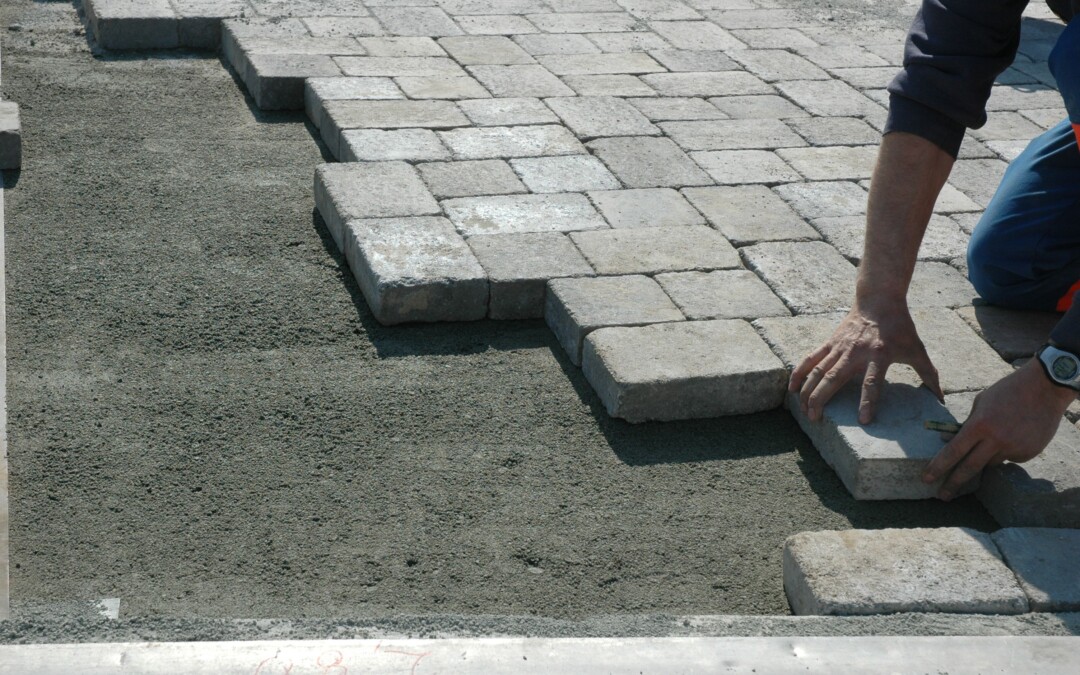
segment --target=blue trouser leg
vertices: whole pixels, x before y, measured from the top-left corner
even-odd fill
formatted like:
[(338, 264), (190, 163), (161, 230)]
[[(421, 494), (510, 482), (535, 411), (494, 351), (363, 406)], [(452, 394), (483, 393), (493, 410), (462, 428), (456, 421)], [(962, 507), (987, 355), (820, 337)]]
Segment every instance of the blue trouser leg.
[(1080, 20), (1073, 22), (1063, 33), (1050, 58), (1050, 64), (1071, 117), (1035, 139), (1008, 168), (997, 191), (973, 233), (968, 252), (969, 276), (976, 289), (987, 301), (1007, 307), (1064, 311), (1068, 306), (1080, 276), (1080, 152), (1071, 122), (1080, 123), (1080, 24)]

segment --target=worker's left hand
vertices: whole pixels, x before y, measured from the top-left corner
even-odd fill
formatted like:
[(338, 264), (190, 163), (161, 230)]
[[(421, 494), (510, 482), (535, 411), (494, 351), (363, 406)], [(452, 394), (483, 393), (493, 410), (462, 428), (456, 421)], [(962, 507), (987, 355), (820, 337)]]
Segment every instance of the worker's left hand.
[(924, 483), (933, 483), (942, 476), (949, 475), (936, 496), (945, 501), (952, 499), (965, 484), (980, 473), (987, 466), (994, 466), (1007, 461), (1023, 463), (1037, 456), (1053, 439), (1065, 410), (1076, 397), (1076, 391), (1053, 384), (1034, 359), (976, 396), (969, 418), (959, 431), (928, 465), (923, 474)]

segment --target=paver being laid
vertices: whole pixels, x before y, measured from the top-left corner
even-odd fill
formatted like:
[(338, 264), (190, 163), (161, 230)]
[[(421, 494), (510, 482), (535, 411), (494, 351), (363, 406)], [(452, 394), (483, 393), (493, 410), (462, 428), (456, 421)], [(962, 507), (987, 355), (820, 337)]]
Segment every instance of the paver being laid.
[(753, 413), (776, 408), (782, 403), (787, 371), (747, 322), (738, 320), (666, 323), (630, 328), (600, 328), (586, 337), (582, 359), (583, 371), (611, 415), (631, 422), (686, 419)]
[(783, 558), (785, 589), (794, 614), (801, 615), (883, 614), (901, 612), (927, 612), (1017, 614), (1028, 611), (1029, 604), (1014, 575), (1001, 559), (1001, 555), (989, 535), (966, 528), (937, 528), (805, 532), (792, 536), (785, 542)]
[(1080, 530), (1057, 528), (1006, 528), (992, 534), (992, 539), (999, 549), (1006, 563), (1016, 575), (1029, 601), (1032, 611), (1042, 612), (1073, 611), (1080, 610), (1080, 576), (1076, 572), (1076, 562), (1080, 555)]

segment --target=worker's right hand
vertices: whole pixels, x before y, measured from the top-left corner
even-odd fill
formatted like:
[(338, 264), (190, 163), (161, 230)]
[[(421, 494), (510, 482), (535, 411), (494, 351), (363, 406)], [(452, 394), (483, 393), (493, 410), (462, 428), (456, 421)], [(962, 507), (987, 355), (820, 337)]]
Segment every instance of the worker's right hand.
[(861, 374), (863, 378), (859, 409), (859, 422), (864, 425), (872, 422), (889, 367), (894, 363), (908, 364), (914, 368), (926, 386), (940, 399), (944, 399), (937, 373), (918, 335), (909, 311), (905, 305), (883, 307), (861, 306), (857, 304), (843, 320), (830, 339), (807, 357), (794, 369), (789, 382), (789, 391), (799, 393), (801, 411), (812, 421), (818, 421), (826, 404), (849, 380)]

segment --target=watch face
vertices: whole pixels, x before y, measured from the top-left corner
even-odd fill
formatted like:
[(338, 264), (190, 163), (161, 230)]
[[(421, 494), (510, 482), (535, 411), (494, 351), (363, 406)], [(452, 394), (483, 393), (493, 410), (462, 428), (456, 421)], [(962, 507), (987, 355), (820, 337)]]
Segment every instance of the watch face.
[(1076, 360), (1068, 356), (1058, 356), (1052, 363), (1052, 371), (1055, 377), (1060, 380), (1067, 381), (1071, 380), (1077, 376), (1079, 368)]

